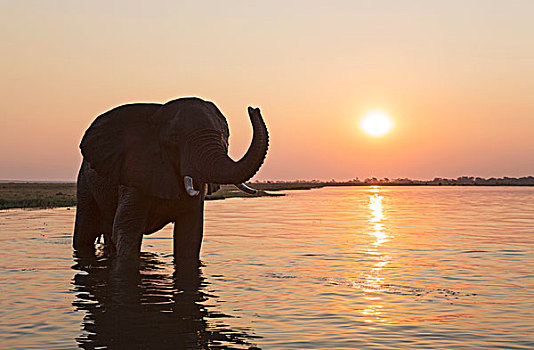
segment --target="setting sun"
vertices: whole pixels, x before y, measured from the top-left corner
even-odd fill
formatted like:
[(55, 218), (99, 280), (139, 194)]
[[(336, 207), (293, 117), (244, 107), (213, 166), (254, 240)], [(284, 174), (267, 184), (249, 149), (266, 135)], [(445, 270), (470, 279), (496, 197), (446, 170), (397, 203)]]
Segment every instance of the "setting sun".
[(362, 130), (367, 134), (374, 137), (379, 137), (384, 135), (391, 131), (394, 124), (392, 118), (387, 114), (381, 111), (375, 111), (377, 110), (366, 113), (360, 120), (359, 125)]

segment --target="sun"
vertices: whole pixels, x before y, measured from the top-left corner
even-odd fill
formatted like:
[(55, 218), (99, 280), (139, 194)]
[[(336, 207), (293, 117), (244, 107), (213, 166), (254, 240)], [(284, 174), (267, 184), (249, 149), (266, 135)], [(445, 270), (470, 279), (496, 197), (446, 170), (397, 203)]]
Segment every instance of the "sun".
[(365, 113), (358, 123), (360, 127), (367, 135), (374, 137), (379, 137), (383, 136), (392, 130), (394, 125), (393, 120), (387, 113), (381, 111), (376, 110)]

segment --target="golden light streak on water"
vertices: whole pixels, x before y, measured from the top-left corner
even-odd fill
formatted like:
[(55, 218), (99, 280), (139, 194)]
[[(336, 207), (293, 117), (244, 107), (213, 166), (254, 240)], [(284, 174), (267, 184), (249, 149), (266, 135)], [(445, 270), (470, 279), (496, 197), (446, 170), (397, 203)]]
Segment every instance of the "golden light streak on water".
[(369, 233), (374, 239), (367, 251), (368, 257), (376, 262), (368, 273), (364, 276), (365, 278), (362, 288), (364, 295), (364, 299), (370, 302), (362, 312), (365, 318), (365, 323), (382, 322), (385, 320), (381, 317), (383, 306), (380, 302), (383, 298), (377, 293), (384, 292), (387, 288), (384, 287), (384, 279), (381, 275), (381, 271), (389, 263), (389, 257), (379, 249), (381, 246), (388, 241), (385, 225), (386, 216), (384, 215), (383, 200), (384, 197), (380, 194), (380, 186), (371, 186), (369, 189), (369, 201), (368, 208), (370, 213), (369, 224)]

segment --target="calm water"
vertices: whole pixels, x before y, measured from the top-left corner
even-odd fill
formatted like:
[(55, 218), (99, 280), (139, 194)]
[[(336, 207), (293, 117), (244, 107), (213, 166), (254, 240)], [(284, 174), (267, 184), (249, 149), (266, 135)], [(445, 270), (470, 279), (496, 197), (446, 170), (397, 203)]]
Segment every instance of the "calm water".
[(172, 231), (170, 226), (144, 239), (142, 268), (139, 284), (119, 290), (110, 283), (105, 260), (86, 270), (79, 269), (71, 257), (71, 238), (75, 209), (29, 210), (0, 211), (0, 349), (140, 348), (291, 349), (442, 349), (534, 348), (534, 188), (354, 187), (288, 192), (286, 197), (238, 199), (207, 202), (206, 207), (205, 238), (202, 250), (203, 266), (198, 274), (176, 273), (172, 263)]

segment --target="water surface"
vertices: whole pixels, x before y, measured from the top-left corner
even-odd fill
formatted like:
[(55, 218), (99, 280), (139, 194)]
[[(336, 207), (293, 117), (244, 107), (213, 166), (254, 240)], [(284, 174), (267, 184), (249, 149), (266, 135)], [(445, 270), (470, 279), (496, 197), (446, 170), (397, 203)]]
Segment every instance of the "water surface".
[(0, 212), (0, 348), (15, 349), (129, 348), (224, 349), (429, 349), (450, 348), (483, 349), (493, 348), (532, 349), (534, 345), (534, 189), (522, 187), (344, 187), (288, 192), (286, 197), (235, 199), (207, 202), (201, 271), (192, 274), (175, 271), (172, 261), (172, 226), (144, 239), (141, 274), (138, 285), (121, 288), (111, 284), (106, 262), (102, 261), (87, 269), (82, 269), (72, 260), (71, 241), (75, 207), (45, 210), (9, 210)]

